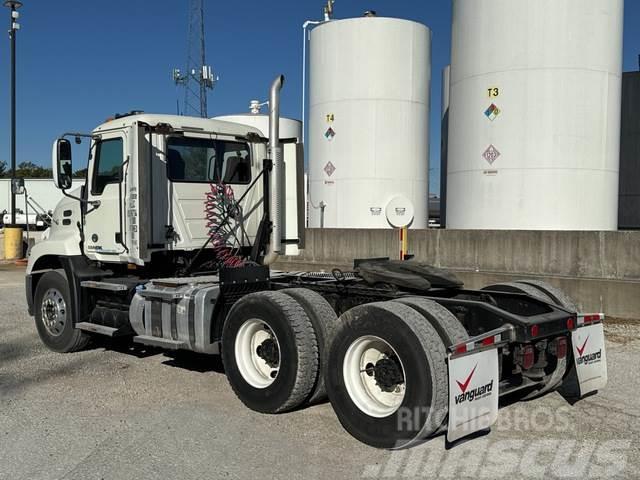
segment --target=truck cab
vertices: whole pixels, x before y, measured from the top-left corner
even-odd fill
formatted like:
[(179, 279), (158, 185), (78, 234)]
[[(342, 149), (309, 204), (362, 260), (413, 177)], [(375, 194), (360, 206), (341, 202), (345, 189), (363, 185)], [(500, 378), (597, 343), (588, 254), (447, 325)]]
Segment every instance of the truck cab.
[[(70, 304), (66, 310), (74, 326), (91, 317), (101, 301), (110, 304), (108, 314), (122, 319), (108, 322), (114, 330), (129, 323), (125, 314), (132, 298), (112, 299), (108, 290), (121, 288), (128, 291), (150, 279), (188, 277), (217, 273), (222, 266), (247, 262), (254, 265), (271, 263), (291, 245), (303, 246), (303, 232), (303, 149), (297, 138), (279, 139), (279, 108), (271, 109), (266, 128), (260, 129), (249, 125), (221, 120), (135, 112), (110, 119), (88, 134), (72, 133), (64, 134), (54, 142), (52, 156), (54, 183), (66, 195), (54, 211), (51, 227), (29, 253), (26, 277), (26, 298), (32, 316), (44, 307), (37, 297), (39, 281), (51, 271), (63, 276)], [(86, 183), (71, 193), (72, 149), (70, 138), (80, 143), (87, 138), (90, 143)], [(279, 105), (279, 86), (284, 79), (279, 77), (272, 88), (272, 104)]]
[[(241, 199), (242, 219), (234, 219), (235, 234), (231, 240), (234, 248), (245, 250), (253, 245), (261, 219), (263, 190), (261, 181), (251, 185), (261, 173), (267, 153), (267, 143), (263, 132), (251, 126), (219, 120), (169, 115), (135, 113), (111, 118), (88, 135), (70, 134), (79, 143), (85, 136), (90, 142), (86, 184), (70, 194), (55, 208), (51, 230), (45, 234), (45, 240), (30, 250), (27, 275), (49, 267), (60, 256), (81, 256), (92, 262), (99, 262), (117, 270), (119, 265), (129, 269), (142, 268), (146, 270), (186, 261), (207, 242), (210, 231), (205, 213), (207, 196), (211, 191), (212, 185), (222, 183), (231, 187), (235, 198)], [(284, 167), (290, 178), (288, 191), (298, 189), (297, 176), (302, 173), (302, 149), (291, 138), (284, 148)], [(64, 137), (54, 143), (54, 156), (62, 157), (65, 166), (56, 169), (56, 176), (64, 176), (63, 170), (71, 170), (71, 142)], [(285, 242), (299, 242), (299, 225), (291, 223), (285, 227)], [(299, 199), (294, 196), (284, 208), (298, 209)]]
[[(143, 266), (152, 262), (155, 255), (167, 252), (189, 252), (200, 248), (207, 239), (207, 227), (204, 215), (204, 203), (211, 184), (221, 182), (232, 186), (235, 197), (241, 197), (262, 169), (262, 161), (266, 156), (266, 145), (260, 131), (251, 127), (222, 121), (169, 115), (134, 114), (112, 119), (97, 127), (90, 136), (91, 143), (86, 184), (73, 194), (79, 200), (62, 202), (55, 211), (50, 240), (58, 238), (64, 242), (69, 235), (78, 237), (74, 253), (103, 263), (127, 263)], [(244, 220), (247, 236), (241, 240), (242, 247), (254, 239), (261, 214), (257, 206), (263, 194), (259, 184), (243, 199)], [(53, 246), (50, 242), (43, 242), (32, 249), (29, 265), (31, 270), (42, 255)]]

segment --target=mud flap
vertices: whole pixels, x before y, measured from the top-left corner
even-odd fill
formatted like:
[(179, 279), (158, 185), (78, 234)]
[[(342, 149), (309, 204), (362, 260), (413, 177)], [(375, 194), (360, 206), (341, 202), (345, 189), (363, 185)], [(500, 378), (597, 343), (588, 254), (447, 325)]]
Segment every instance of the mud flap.
[(460, 356), (450, 353), (448, 357), (449, 377), (449, 410), (447, 440), (452, 442), (478, 431), (487, 429), (493, 425), (497, 419), (498, 415), (499, 383), (498, 348), (495, 347)]
[(581, 397), (587, 394), (606, 387), (607, 381), (607, 371), (605, 347), (603, 323), (590, 324), (578, 328), (572, 332), (572, 345), (575, 365), (580, 395)]

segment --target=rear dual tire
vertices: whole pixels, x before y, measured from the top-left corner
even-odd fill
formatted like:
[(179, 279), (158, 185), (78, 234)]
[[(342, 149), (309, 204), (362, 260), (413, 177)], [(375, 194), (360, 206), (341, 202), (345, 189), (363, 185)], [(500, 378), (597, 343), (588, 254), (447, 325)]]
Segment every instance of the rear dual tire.
[(397, 302), (381, 302), (357, 306), (343, 314), (330, 350), (326, 379), (327, 391), (332, 405), (343, 427), (355, 438), (374, 447), (390, 449), (407, 447), (435, 433), (446, 418), (448, 403), (448, 391), (445, 347), (436, 330), (425, 318), (412, 308)]
[(226, 319), (222, 334), (222, 357), (228, 381), (239, 399), (250, 409), (264, 413), (280, 413), (296, 408), (311, 396), (318, 376), (318, 346), (312, 323), (301, 305), (290, 296), (274, 291), (266, 291), (246, 295), (233, 306)]
[(304, 310), (311, 322), (316, 338), (318, 349), (318, 371), (314, 383), (314, 389), (305, 403), (312, 405), (325, 401), (327, 397), (324, 379), (328, 361), (328, 353), (338, 325), (338, 318), (334, 310), (324, 297), (314, 291), (303, 288), (293, 288), (280, 291), (297, 301)]

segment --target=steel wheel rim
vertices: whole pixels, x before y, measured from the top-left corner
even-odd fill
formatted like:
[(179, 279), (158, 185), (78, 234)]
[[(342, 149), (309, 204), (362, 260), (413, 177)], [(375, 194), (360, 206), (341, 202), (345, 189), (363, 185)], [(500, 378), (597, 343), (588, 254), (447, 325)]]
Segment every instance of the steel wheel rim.
[[(254, 388), (263, 389), (271, 385), (278, 376), (280, 364), (280, 348), (278, 339), (267, 323), (259, 319), (250, 319), (243, 323), (237, 333), (234, 348), (236, 364), (240, 373), (245, 381)], [(278, 359), (275, 363), (273, 348), (277, 353)], [(270, 350), (265, 354), (264, 350)]]
[[(362, 412), (372, 417), (381, 418), (388, 417), (397, 411), (403, 403), (406, 391), (406, 377), (405, 370), (399, 355), (391, 345), (381, 338), (374, 336), (364, 336), (355, 340), (346, 351), (343, 364), (343, 375), (346, 389), (352, 401)], [(397, 360), (403, 377), (403, 382), (397, 385), (392, 392), (384, 391), (382, 387), (377, 383), (376, 374), (372, 374), (371, 365), (375, 365), (381, 360), (389, 359), (393, 354)]]
[(67, 321), (67, 310), (66, 303), (62, 294), (60, 291), (54, 288), (50, 288), (44, 294), (41, 306), (41, 312), (42, 322), (47, 332), (52, 336), (56, 337), (62, 334)]

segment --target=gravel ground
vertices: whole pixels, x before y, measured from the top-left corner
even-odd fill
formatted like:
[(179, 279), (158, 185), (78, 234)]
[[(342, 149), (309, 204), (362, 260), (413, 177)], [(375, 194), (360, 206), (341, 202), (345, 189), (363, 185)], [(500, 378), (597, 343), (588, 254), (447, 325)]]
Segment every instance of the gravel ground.
[(246, 410), (230, 389), (217, 359), (189, 354), (168, 355), (160, 351), (104, 341), (83, 352), (65, 355), (49, 352), (40, 343), (32, 320), (27, 314), (23, 291), (23, 270), (8, 265), (0, 266), (0, 303), (4, 308), (0, 320), (0, 479), (105, 479), (302, 478), (625, 478), (640, 478), (640, 450), (635, 440), (640, 434), (639, 377), (636, 359), (640, 351), (640, 322), (608, 321), (609, 385), (600, 393), (569, 406), (556, 392), (534, 401), (505, 406), (492, 432), (446, 451), (443, 436), (411, 449), (393, 452), (375, 450), (357, 442), (342, 429), (328, 403), (275, 417)]

